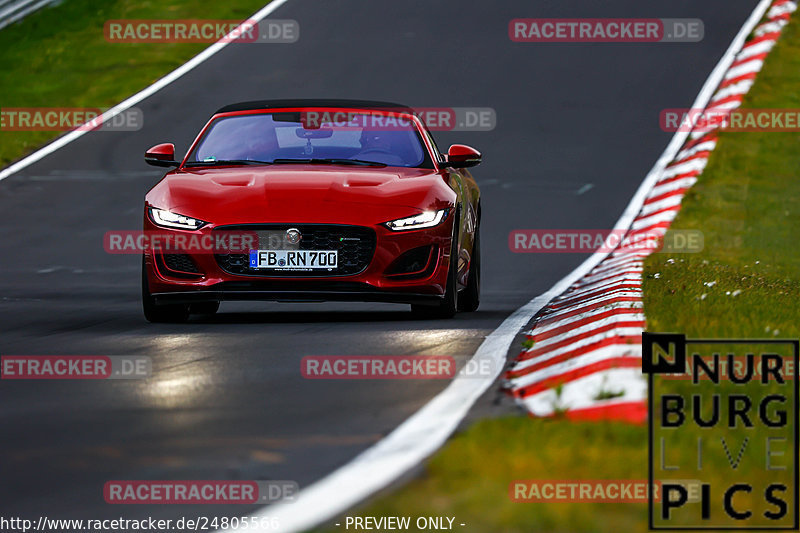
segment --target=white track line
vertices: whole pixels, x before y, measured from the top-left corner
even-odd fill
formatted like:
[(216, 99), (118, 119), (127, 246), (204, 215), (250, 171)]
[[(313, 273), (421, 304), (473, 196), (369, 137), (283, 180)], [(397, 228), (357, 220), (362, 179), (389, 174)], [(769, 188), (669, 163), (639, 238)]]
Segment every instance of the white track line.
[[(130, 97), (102, 114), (95, 121), (105, 121), (132, 107), (178, 79), (223, 49), (231, 40), (226, 37), (211, 45), (189, 61), (143, 90)], [(86, 128), (80, 128), (55, 139), (53, 142), (0, 171), (0, 181), (40, 160), (82, 136), (90, 130)], [(254, 21), (259, 22), (290, 0), (272, 0), (269, 4), (250, 17), (247, 21)]]

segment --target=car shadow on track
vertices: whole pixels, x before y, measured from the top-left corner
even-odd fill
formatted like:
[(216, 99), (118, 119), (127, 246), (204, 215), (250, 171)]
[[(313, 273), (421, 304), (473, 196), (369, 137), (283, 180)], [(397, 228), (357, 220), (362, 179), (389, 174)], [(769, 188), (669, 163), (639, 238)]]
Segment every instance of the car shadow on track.
[[(352, 323), (379, 322), (417, 322), (449, 324), (459, 319), (458, 315), (453, 319), (443, 319), (439, 320), (422, 317), (409, 311), (324, 311), (282, 311), (252, 312), (221, 312), (212, 316), (193, 315), (188, 324), (242, 324), (265, 323)], [(478, 313), (471, 313), (462, 317), (478, 318)], [(482, 313), (479, 318), (486, 318)]]

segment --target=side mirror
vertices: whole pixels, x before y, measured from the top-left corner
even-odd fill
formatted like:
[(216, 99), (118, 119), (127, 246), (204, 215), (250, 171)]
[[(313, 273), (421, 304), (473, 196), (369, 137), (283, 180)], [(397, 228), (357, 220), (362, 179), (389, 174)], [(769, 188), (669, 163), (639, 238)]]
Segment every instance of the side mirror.
[(151, 165), (161, 167), (176, 167), (180, 165), (180, 162), (174, 160), (174, 156), (175, 148), (173, 143), (165, 143), (154, 146), (145, 152), (145, 162)]
[(447, 160), (443, 165), (454, 168), (464, 168), (476, 166), (481, 163), (482, 159), (481, 153), (472, 147), (465, 145), (455, 144), (450, 147), (447, 156)]

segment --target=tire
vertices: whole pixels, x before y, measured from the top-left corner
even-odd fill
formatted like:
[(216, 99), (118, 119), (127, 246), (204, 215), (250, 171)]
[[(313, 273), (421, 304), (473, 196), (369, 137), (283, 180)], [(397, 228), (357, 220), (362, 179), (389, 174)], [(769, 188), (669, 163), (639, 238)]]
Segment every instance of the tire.
[(420, 305), (411, 304), (411, 308), (413, 313), (421, 318), (445, 319), (454, 317), (458, 308), (458, 294), (457, 287), (458, 245), (457, 234), (454, 228), (454, 236), (452, 241), (450, 266), (446, 283), (446, 287), (444, 299), (436, 305), (432, 306)]
[(466, 288), (458, 295), (458, 310), (464, 312), (473, 312), (478, 309), (480, 301), (480, 277), (481, 273), (480, 260), (480, 225), (476, 229), (472, 253), (472, 259), (468, 275), (468, 280)]
[(193, 314), (208, 315), (212, 315), (216, 314), (220, 306), (220, 302), (202, 302), (198, 303), (190, 304), (190, 313)]
[(150, 293), (148, 283), (144, 260), (143, 258), (142, 265), (142, 302), (144, 315), (147, 321), (153, 323), (180, 323), (184, 322), (189, 318), (190, 312), (190, 306), (186, 304), (163, 305), (157, 306), (154, 299)]

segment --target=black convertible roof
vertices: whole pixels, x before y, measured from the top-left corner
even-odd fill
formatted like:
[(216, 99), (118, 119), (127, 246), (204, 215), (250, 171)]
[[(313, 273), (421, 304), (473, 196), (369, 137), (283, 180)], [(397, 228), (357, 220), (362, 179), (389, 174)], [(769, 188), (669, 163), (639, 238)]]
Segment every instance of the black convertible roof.
[(394, 103), (377, 101), (361, 100), (333, 99), (299, 99), (295, 100), (268, 100), (241, 102), (225, 106), (219, 109), (216, 113), (225, 113), (229, 112), (257, 110), (275, 108), (308, 107), (335, 107), (361, 109), (384, 109), (388, 108), (412, 112), (411, 108), (405, 105)]

